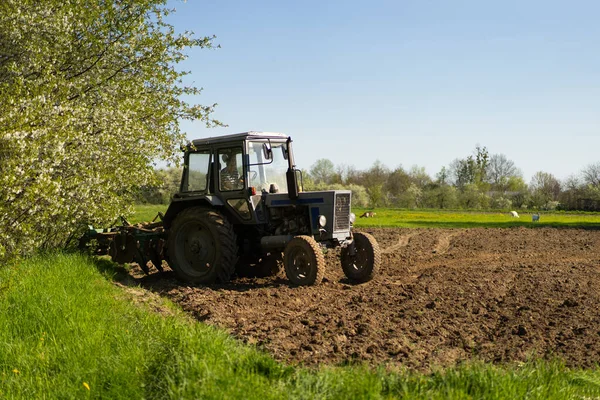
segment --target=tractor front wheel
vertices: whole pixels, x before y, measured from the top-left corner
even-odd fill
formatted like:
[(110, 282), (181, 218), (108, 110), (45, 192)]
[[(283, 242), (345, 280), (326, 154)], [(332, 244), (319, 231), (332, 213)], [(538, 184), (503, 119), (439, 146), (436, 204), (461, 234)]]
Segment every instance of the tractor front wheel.
[(294, 237), (285, 247), (283, 259), (286, 275), (292, 284), (303, 286), (317, 285), (322, 281), (325, 270), (325, 260), (321, 249), (316, 241), (312, 237), (303, 235)]
[(199, 283), (228, 282), (234, 272), (237, 259), (237, 250), (236, 237), (231, 224), (226, 217), (217, 211), (201, 207), (192, 207), (183, 211), (176, 217), (168, 234), (167, 248), (168, 254), (168, 262), (180, 279), (190, 282)]
[(369, 281), (377, 274), (381, 261), (381, 253), (377, 242), (373, 236), (367, 233), (355, 232), (353, 235), (354, 242), (341, 250), (341, 264), (344, 273), (349, 280), (357, 283), (361, 283)]

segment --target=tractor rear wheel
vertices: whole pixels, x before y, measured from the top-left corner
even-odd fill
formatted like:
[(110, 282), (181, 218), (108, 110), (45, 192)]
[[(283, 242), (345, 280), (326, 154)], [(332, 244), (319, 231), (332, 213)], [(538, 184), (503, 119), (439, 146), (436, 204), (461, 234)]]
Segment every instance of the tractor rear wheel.
[(180, 279), (195, 283), (228, 282), (234, 272), (237, 259), (237, 250), (236, 237), (231, 224), (226, 217), (217, 211), (201, 207), (192, 207), (183, 211), (176, 217), (168, 234), (167, 248), (168, 256), (168, 262)]
[(292, 284), (304, 286), (317, 285), (322, 281), (325, 270), (325, 260), (321, 249), (316, 241), (312, 237), (303, 235), (294, 237), (285, 247), (283, 259), (286, 275)]
[[(349, 246), (342, 248), (341, 253), (341, 263), (343, 271), (347, 278), (352, 281), (357, 283), (361, 283), (369, 281), (377, 274), (381, 261), (381, 253), (377, 242), (373, 236), (367, 233), (355, 232), (353, 235), (354, 243)], [(351, 246), (354, 246), (354, 254), (352, 254)]]

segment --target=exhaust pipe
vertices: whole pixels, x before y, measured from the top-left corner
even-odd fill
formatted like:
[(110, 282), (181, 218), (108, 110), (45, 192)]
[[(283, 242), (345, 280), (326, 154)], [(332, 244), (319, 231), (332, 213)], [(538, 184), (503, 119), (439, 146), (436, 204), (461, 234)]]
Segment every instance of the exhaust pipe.
[(266, 236), (261, 239), (261, 248), (265, 251), (277, 249), (283, 249), (286, 245), (294, 237), (291, 235), (280, 235), (276, 236)]

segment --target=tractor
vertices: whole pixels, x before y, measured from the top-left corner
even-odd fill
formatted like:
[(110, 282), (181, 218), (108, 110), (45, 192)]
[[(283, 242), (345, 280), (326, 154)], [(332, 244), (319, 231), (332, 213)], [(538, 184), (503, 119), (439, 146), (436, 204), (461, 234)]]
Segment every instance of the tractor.
[(216, 137), (193, 140), (184, 150), (184, 167), (179, 191), (175, 193), (165, 214), (160, 216), (160, 221), (147, 224), (132, 225), (123, 220), (123, 225), (105, 230), (90, 229), (83, 239), (84, 243), (93, 238), (116, 261), (122, 263), (136, 261), (148, 273), (148, 261), (162, 271), (162, 260), (166, 261), (179, 278), (188, 282), (206, 284), (229, 281), (236, 271), (253, 270), (256, 275), (274, 273), (282, 263), (288, 280), (295, 285), (317, 285), (322, 281), (325, 270), (324, 249), (341, 247), (341, 267), (349, 281), (357, 283), (368, 282), (377, 273), (381, 259), (379, 246), (371, 234), (352, 231), (355, 216), (351, 211), (351, 190), (302, 191), (302, 172), (295, 166), (291, 137), (280, 133), (247, 132)]

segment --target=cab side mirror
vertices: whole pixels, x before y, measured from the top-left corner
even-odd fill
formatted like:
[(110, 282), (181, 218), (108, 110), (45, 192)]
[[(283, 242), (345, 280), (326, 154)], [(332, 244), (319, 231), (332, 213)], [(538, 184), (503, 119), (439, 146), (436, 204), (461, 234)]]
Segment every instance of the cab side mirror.
[(263, 153), (265, 160), (271, 160), (272, 158), (272, 150), (270, 144), (270, 143), (265, 142), (262, 147)]

